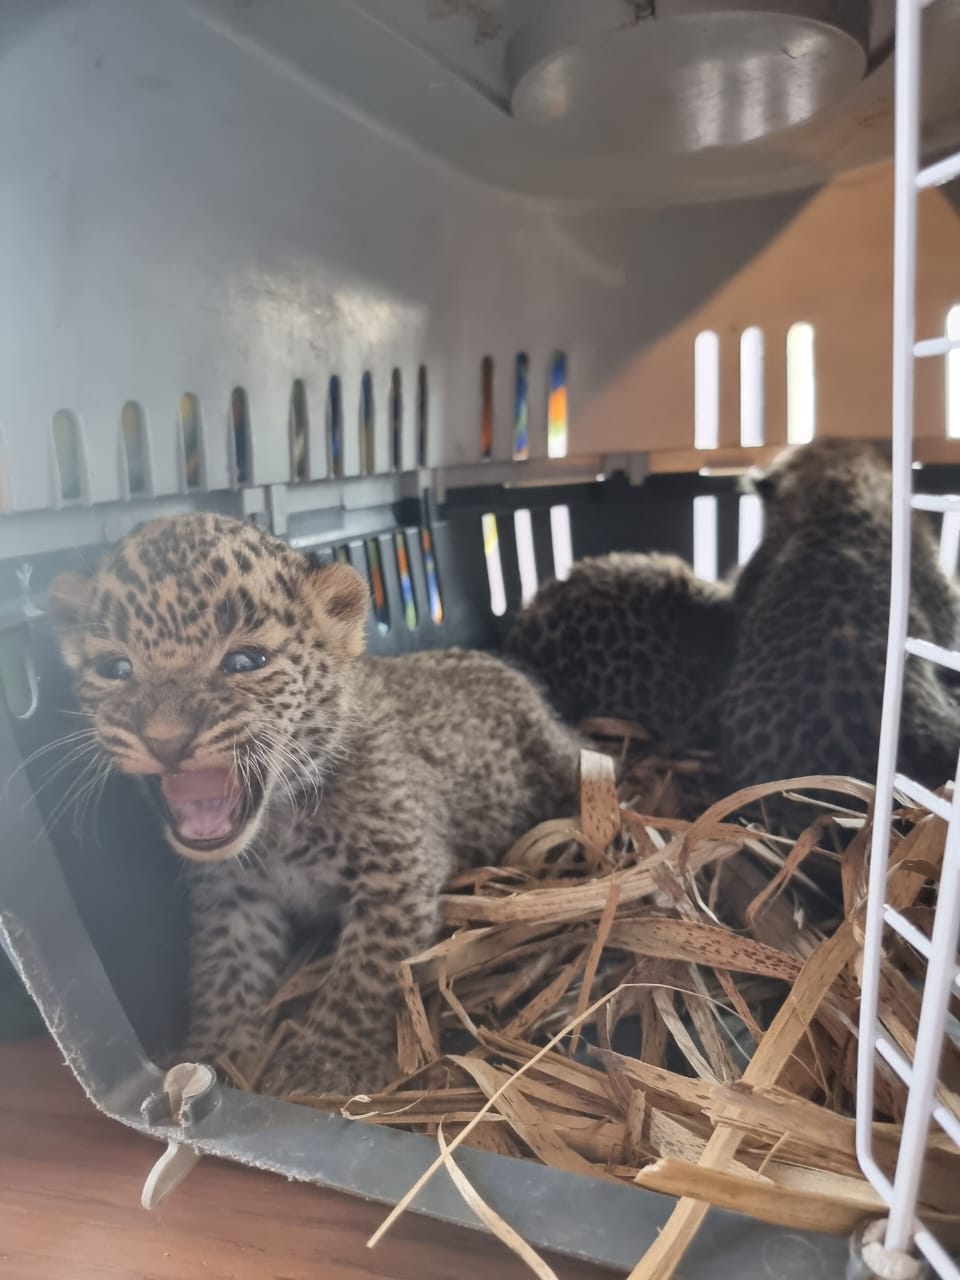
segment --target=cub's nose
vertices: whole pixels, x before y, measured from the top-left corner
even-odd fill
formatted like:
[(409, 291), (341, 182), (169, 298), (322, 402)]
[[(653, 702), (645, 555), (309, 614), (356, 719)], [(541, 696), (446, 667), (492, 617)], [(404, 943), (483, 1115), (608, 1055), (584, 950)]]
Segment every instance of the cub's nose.
[(196, 735), (193, 729), (178, 728), (167, 732), (156, 730), (142, 735), (144, 743), (157, 762), (167, 768), (173, 769), (190, 754), (190, 748)]

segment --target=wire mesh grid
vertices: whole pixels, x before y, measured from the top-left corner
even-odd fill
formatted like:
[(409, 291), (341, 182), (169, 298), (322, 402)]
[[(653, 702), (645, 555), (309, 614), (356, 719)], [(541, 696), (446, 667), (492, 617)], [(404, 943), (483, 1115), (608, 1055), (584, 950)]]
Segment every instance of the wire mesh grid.
[[(936, 1124), (960, 1146), (960, 1124), (937, 1097), (938, 1075), (951, 995), (960, 990), (956, 959), (960, 912), (960, 789), (956, 778), (951, 799), (937, 795), (897, 771), (897, 749), (905, 665), (908, 655), (960, 671), (960, 653), (908, 637), (911, 552), (911, 519), (913, 510), (944, 513), (960, 511), (960, 497), (912, 494), (915, 361), (945, 357), (960, 341), (946, 336), (917, 340), (915, 332), (918, 191), (946, 183), (960, 174), (960, 152), (923, 169), (919, 163), (922, 0), (897, 0), (893, 380), (893, 514), (891, 606), (877, 785), (877, 815), (873, 836), (864, 948), (857, 1106), (857, 1153), (863, 1172), (890, 1208), (883, 1244), (888, 1254), (903, 1254), (915, 1246), (944, 1280), (960, 1280), (960, 1268), (933, 1234), (917, 1219), (916, 1209), (930, 1124)], [(891, 831), (878, 815), (891, 812), (896, 794), (944, 818), (948, 827), (937, 906), (930, 938), (884, 901)], [(881, 1031), (878, 1014), (882, 936), (889, 927), (928, 961), (914, 1056), (911, 1062)], [(874, 1088), (878, 1057), (908, 1085), (908, 1098), (897, 1162), (892, 1181), (878, 1164), (873, 1147)]]

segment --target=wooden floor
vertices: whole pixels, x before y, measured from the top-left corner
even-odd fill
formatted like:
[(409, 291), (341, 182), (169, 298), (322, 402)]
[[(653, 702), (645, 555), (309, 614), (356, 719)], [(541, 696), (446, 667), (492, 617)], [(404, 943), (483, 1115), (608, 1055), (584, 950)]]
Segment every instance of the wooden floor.
[[(102, 1117), (84, 1097), (50, 1041), (43, 1039), (0, 1047), (0, 1280), (344, 1280), (348, 1277), (413, 1280), (519, 1280), (532, 1274), (491, 1238), (406, 1216), (373, 1252), (364, 1243), (384, 1216), (384, 1209), (273, 1176), (214, 1161), (203, 1161), (159, 1209), (149, 1214), (138, 1205), (143, 1181), (161, 1146)], [(552, 1260), (561, 1280), (596, 1280), (607, 1273)]]

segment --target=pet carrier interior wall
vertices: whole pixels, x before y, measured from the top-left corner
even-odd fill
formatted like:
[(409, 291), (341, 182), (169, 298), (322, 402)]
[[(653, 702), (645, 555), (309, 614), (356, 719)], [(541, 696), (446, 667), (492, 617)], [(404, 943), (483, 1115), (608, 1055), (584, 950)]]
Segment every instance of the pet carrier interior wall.
[[(175, 1131), (143, 1106), (162, 1079), (153, 1061), (183, 1030), (183, 908), (169, 853), (143, 823), (137, 796), (111, 778), (94, 816), (65, 773), (49, 788), (47, 748), (73, 729), (69, 685), (45, 621), (45, 586), (63, 567), (92, 564), (101, 549), (153, 514), (208, 508), (246, 516), (304, 548), (352, 561), (371, 582), (370, 646), (381, 652), (496, 643), (504, 614), (577, 557), (621, 548), (677, 551), (714, 577), (748, 556), (760, 534), (754, 502), (738, 493), (736, 473), (818, 433), (880, 438), (889, 434), (892, 313), (893, 0), (664, 0), (640, 4), (609, 0), (171, 0), (6, 0), (0, 20), (0, 236), (6, 252), (0, 303), (0, 748), (4, 778), (0, 913), (10, 952), (77, 1075), (102, 1110), (163, 1137)], [(428, 1139), (377, 1130), (226, 1090), (190, 1135), (197, 1148), (395, 1202), (434, 1154)], [(471, 1152), (463, 1160), (480, 1189), (533, 1241), (622, 1266), (636, 1259), (668, 1211), (660, 1198)], [(920, 195), (917, 333), (960, 337), (960, 222), (950, 185)], [(960, 136), (960, 3), (934, 0), (924, 15), (924, 153), (935, 159)], [(954, 355), (918, 368), (916, 428), (921, 487), (948, 489), (960, 459), (960, 365)], [(714, 1214), (690, 1259), (689, 1275), (708, 1275), (719, 1250), (742, 1275), (761, 1275), (770, 1241), (831, 1273), (837, 1245)], [(471, 1219), (454, 1190), (434, 1179), (417, 1204), (456, 1222)], [(956, 528), (945, 518), (944, 563), (956, 566)]]

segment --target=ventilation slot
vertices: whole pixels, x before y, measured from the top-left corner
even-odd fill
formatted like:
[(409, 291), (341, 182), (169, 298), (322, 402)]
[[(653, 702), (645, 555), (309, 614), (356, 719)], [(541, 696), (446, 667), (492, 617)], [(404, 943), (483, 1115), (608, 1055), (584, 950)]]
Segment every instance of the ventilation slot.
[(54, 414), (52, 424), (54, 452), (58, 479), (59, 498), (64, 502), (82, 501), (85, 494), (85, 464), (81, 428), (76, 416), (68, 410), (59, 410)]
[(410, 631), (414, 631), (418, 624), (418, 614), (410, 570), (408, 549), (405, 531), (399, 530), (395, 534), (395, 546), (397, 566), (406, 625)]
[(697, 449), (715, 449), (719, 442), (719, 340), (715, 331), (705, 330), (696, 335), (694, 346), (694, 442)]
[[(948, 352), (946, 359), (946, 434), (949, 439), (960, 439), (960, 347)], [(960, 305), (955, 305), (949, 311), (946, 323), (946, 337), (951, 340), (960, 342)]]
[(499, 618), (506, 612), (506, 597), (496, 515), (489, 513), (482, 515), (482, 528), (483, 546), (487, 570), (491, 612)]
[(11, 509), (13, 504), (9, 480), (9, 456), (5, 437), (0, 432), (0, 511), (7, 511)]
[(550, 518), (554, 571), (554, 576), (559, 580), (565, 580), (569, 575), (573, 562), (573, 550), (569, 507), (565, 505), (557, 505), (550, 508)]
[(516, 356), (515, 365), (514, 427), (513, 460), (527, 460), (529, 456), (529, 357), (524, 353), (520, 353)]
[(742, 332), (740, 342), (740, 444), (745, 447), (761, 446), (764, 442), (764, 333), (758, 326), (751, 326)]
[(121, 441), (124, 466), (122, 480), (127, 498), (151, 493), (151, 471), (149, 447), (144, 410), (138, 402), (130, 400), (124, 404), (121, 411)]
[(480, 450), (482, 459), (486, 460), (492, 458), (494, 427), (494, 361), (490, 355), (484, 357), (481, 363), (481, 433)]
[(939, 562), (941, 570), (951, 579), (957, 574), (958, 560), (960, 553), (960, 511), (950, 511), (943, 514), (941, 526), (939, 549)]
[(23, 720), (31, 717), (37, 709), (39, 700), (39, 685), (28, 632), (22, 628), (0, 630), (0, 687), (7, 710), (12, 717)]
[(428, 378), (426, 366), (420, 365), (418, 370), (417, 393), (417, 457), (419, 466), (424, 467), (428, 466), (428, 425), (429, 403)]
[(716, 581), (718, 576), (718, 502), (716, 496), (704, 495), (693, 499), (693, 566), (695, 574), (704, 580)]
[(378, 631), (382, 634), (388, 634), (390, 627), (390, 622), (378, 539), (367, 539), (366, 550), (373, 607)]
[(297, 379), (292, 383), (289, 412), (290, 472), (293, 482), (307, 481), (310, 475), (309, 428), (309, 418), (305, 385), (302, 379)]
[(190, 490), (202, 488), (205, 482), (202, 448), (202, 421), (200, 404), (197, 396), (192, 393), (185, 393), (180, 397), (179, 414), (179, 427), (182, 471), (181, 482), (183, 488)]
[(744, 494), (739, 497), (738, 510), (738, 564), (743, 565), (751, 558), (762, 540), (763, 528), (763, 506), (761, 498), (756, 494)]
[(374, 470), (374, 448), (375, 414), (373, 382), (371, 373), (368, 371), (363, 373), (361, 385), (360, 424), (360, 469), (362, 475), (372, 475)]
[(252, 442), (250, 426), (249, 403), (247, 392), (243, 387), (235, 387), (231, 394), (230, 405), (233, 483), (240, 486), (248, 484), (252, 478)]
[(326, 427), (328, 474), (335, 478), (341, 478), (343, 474), (343, 407), (341, 381), (339, 376), (335, 375), (330, 378), (328, 390)]
[(421, 546), (423, 557), (431, 620), (436, 625), (440, 625), (443, 621), (444, 616), (440, 584), (434, 552), (431, 531), (425, 526), (421, 532)]
[(521, 585), (521, 597), (524, 604), (528, 603), (536, 594), (539, 582), (535, 553), (532, 519), (529, 509), (518, 509), (514, 515), (514, 525), (517, 548), (518, 566)]
[(787, 415), (787, 439), (790, 444), (801, 444), (810, 442), (815, 437), (816, 421), (816, 392), (815, 339), (813, 326), (805, 322), (797, 322), (787, 332), (786, 345)]
[(563, 352), (557, 351), (550, 357), (548, 384), (548, 413), (547, 434), (548, 456), (552, 458), (567, 457), (568, 448), (567, 358)]
[(403, 461), (402, 450), (403, 407), (402, 384), (402, 376), (399, 368), (394, 368), (391, 377), (389, 407), (389, 416), (391, 436), (391, 450), (392, 466), (395, 471), (402, 470)]

